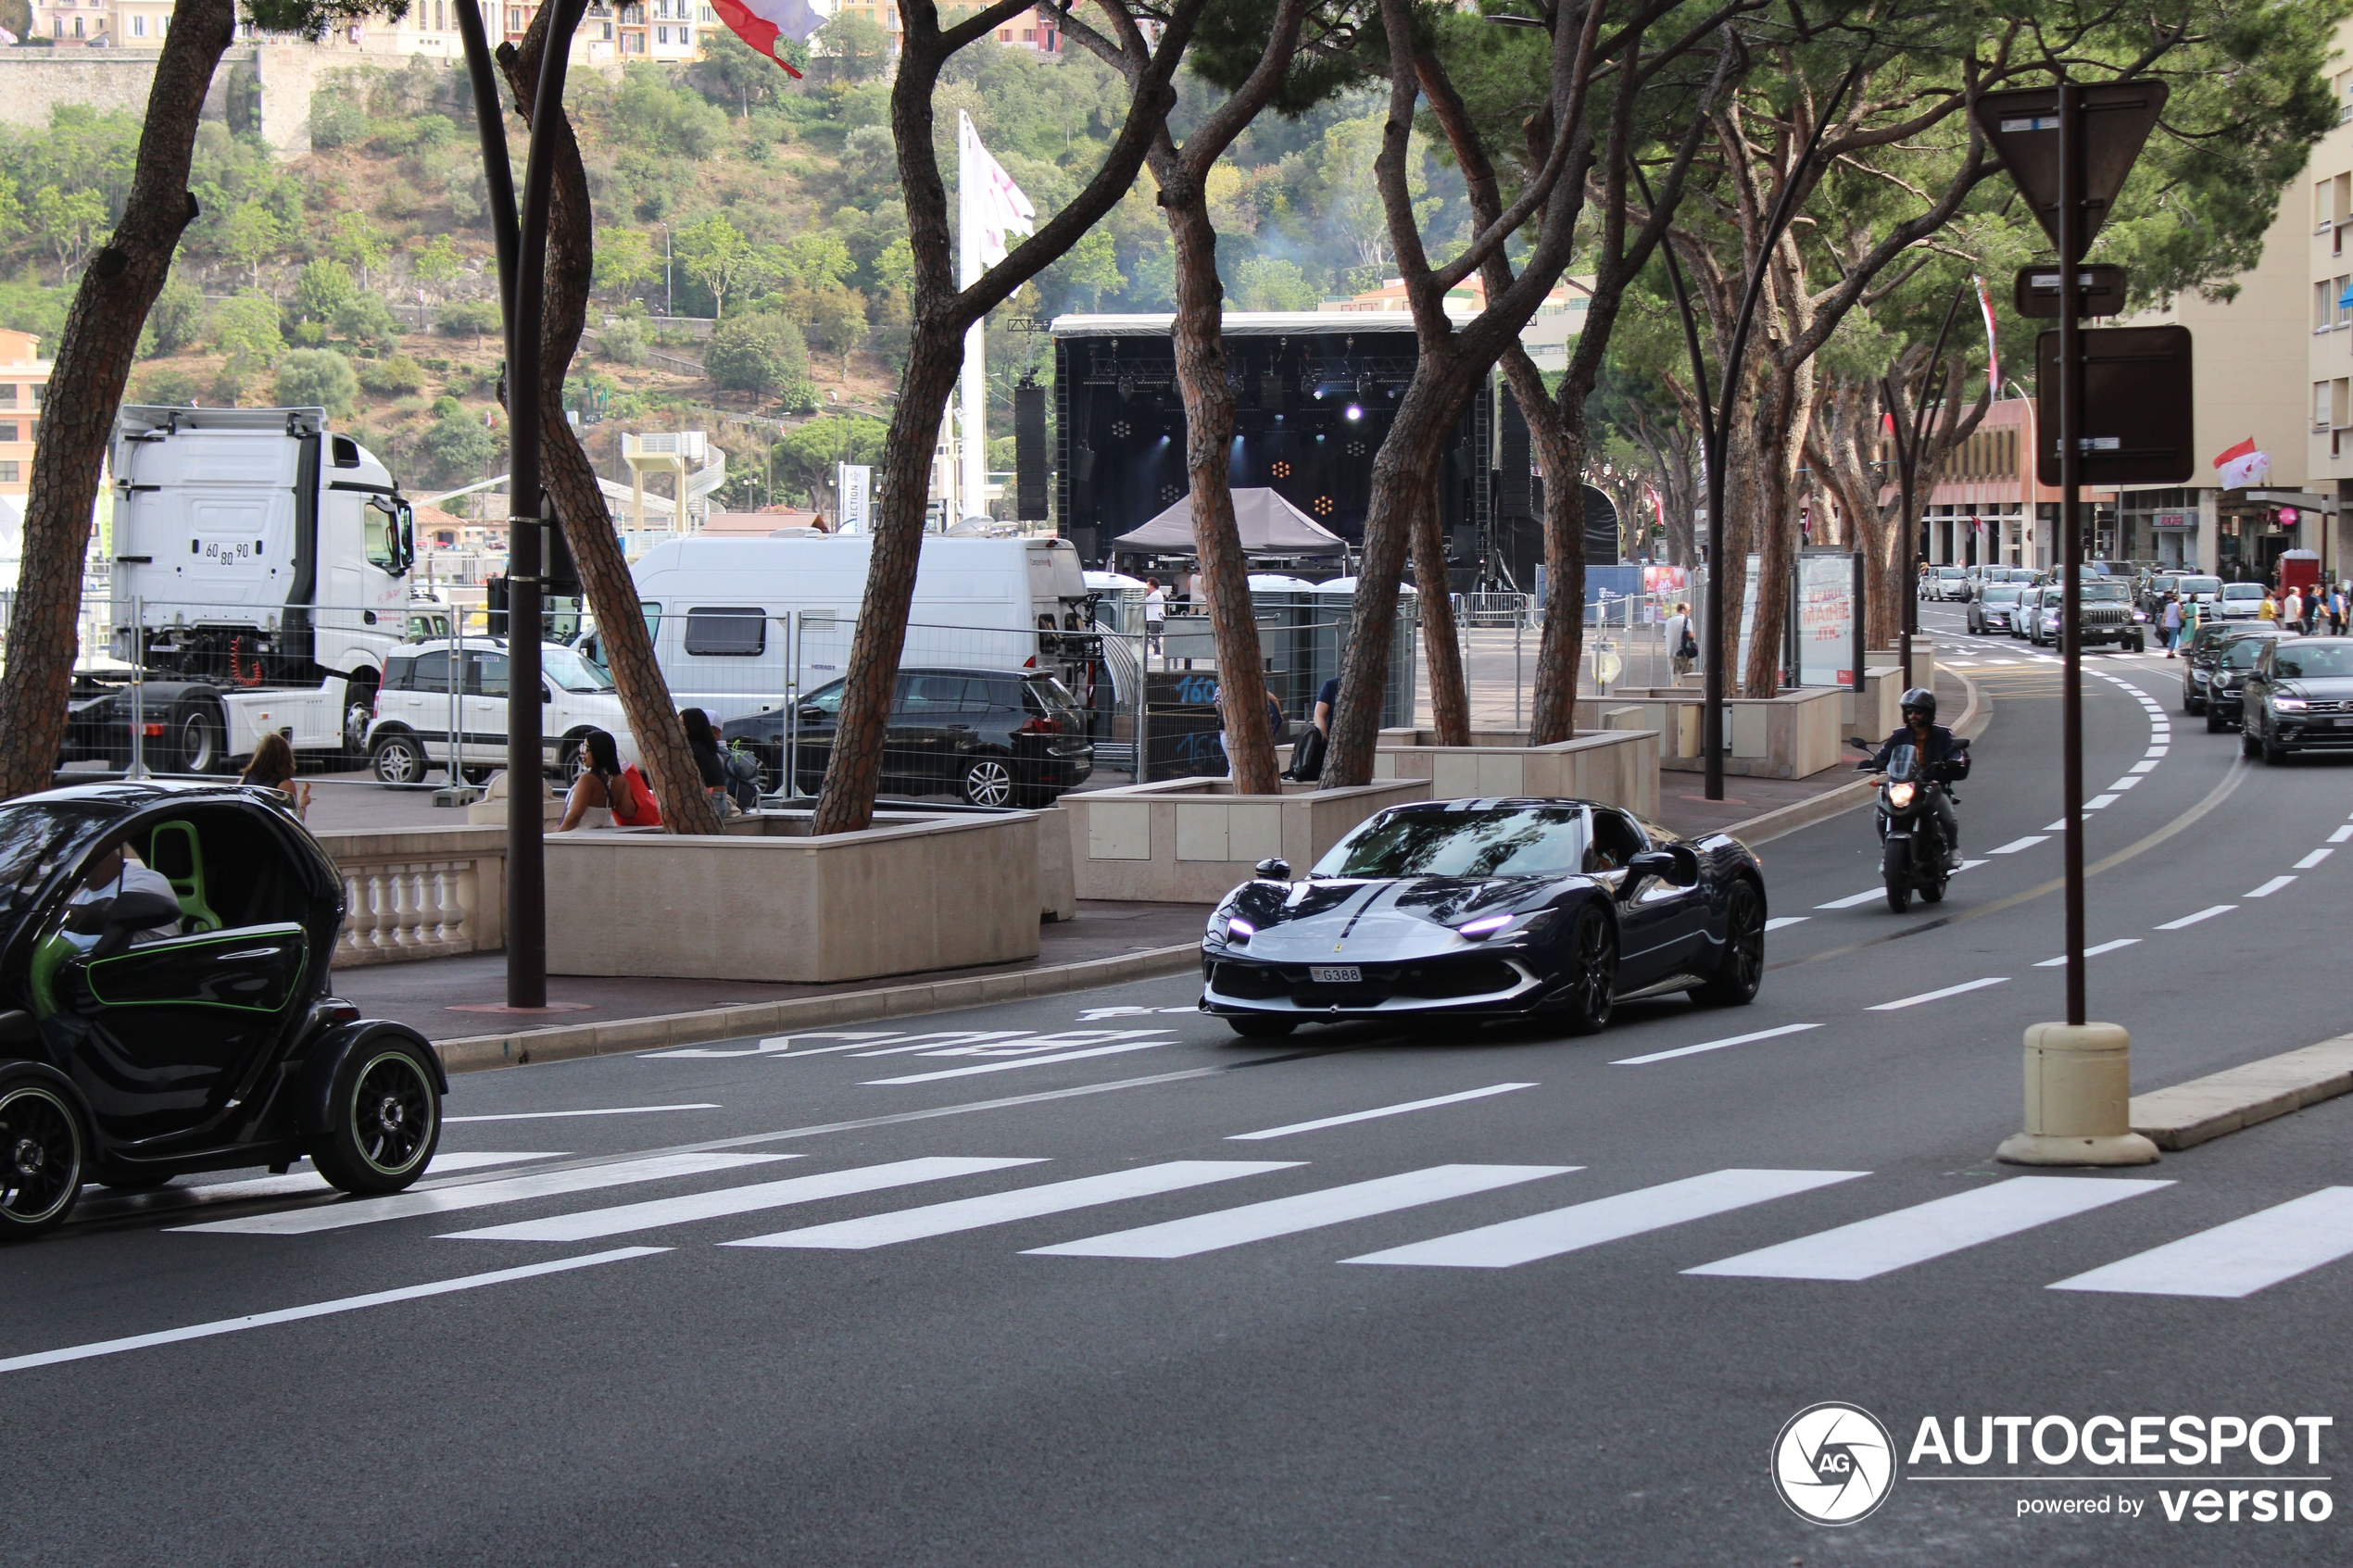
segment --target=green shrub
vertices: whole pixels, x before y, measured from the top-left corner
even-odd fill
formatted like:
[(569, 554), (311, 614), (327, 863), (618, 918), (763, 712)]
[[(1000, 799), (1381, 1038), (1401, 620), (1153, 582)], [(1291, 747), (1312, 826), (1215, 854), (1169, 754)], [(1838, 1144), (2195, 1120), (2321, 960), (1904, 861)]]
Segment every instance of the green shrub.
[(357, 144), (366, 139), (370, 123), (364, 107), (346, 94), (321, 91), (313, 96), (308, 117), (309, 138), (314, 148), (322, 150)]
[(724, 320), (713, 332), (703, 358), (708, 375), (718, 386), (772, 396), (793, 395), (809, 386), (807, 347), (799, 328), (786, 317), (771, 311)]
[(422, 369), (415, 359), (404, 354), (396, 354), (368, 362), (358, 369), (359, 383), (370, 393), (384, 395), (411, 395), (420, 392), (423, 386)]
[(274, 363), (284, 348), (278, 307), (267, 295), (247, 292), (223, 303), (212, 312), (210, 327), (215, 347), (242, 368), (265, 368)]
[(276, 366), (274, 395), (280, 407), (321, 407), (335, 417), (348, 417), (359, 385), (350, 360), (333, 349), (297, 348), (285, 353)]
[(201, 338), (205, 326), (206, 304), (200, 292), (194, 284), (175, 275), (168, 280), (150, 310), (143, 333), (142, 352), (150, 355), (171, 353), (190, 346)]
[(388, 347), (396, 343), (400, 329), (390, 308), (381, 296), (372, 293), (357, 293), (343, 302), (334, 311), (332, 323), (335, 335), (357, 345)]
[(599, 328), (597, 334), (599, 352), (604, 358), (625, 365), (636, 365), (643, 361), (647, 347), (647, 334), (640, 321), (623, 317)]
[(499, 307), (495, 302), (481, 300), (465, 300), (447, 303), (435, 314), (435, 326), (446, 335), (459, 336), (470, 335), (482, 336), (500, 332), (502, 324)]
[(195, 406), (201, 389), (195, 377), (183, 370), (169, 366), (155, 368), (140, 379), (136, 402), (150, 406), (171, 407)]

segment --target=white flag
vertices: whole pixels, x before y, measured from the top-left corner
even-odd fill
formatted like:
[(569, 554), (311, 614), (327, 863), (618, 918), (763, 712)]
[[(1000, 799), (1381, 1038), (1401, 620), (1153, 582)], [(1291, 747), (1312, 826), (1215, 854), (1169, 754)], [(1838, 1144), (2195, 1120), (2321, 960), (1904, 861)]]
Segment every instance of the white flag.
[(969, 193), (973, 205), (971, 215), (978, 228), (980, 263), (984, 268), (1003, 260), (1008, 253), (1007, 233), (1034, 234), (1036, 208), (1004, 169), (982, 146), (967, 115), (960, 109), (960, 157), (967, 162), (960, 172), (960, 188)]

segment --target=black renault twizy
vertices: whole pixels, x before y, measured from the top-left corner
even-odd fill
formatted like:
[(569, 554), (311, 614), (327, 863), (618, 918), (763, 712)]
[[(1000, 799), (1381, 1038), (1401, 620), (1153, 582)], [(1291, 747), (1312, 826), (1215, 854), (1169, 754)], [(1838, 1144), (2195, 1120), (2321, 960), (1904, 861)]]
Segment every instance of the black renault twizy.
[(158, 1186), (185, 1173), (262, 1165), (281, 1173), (307, 1155), (325, 1180), (352, 1194), (402, 1190), (424, 1173), (437, 1146), (447, 1076), (427, 1040), (400, 1023), (362, 1021), (356, 1007), (328, 995), (329, 966), (344, 911), (343, 880), (324, 851), (272, 793), (233, 786), (120, 782), (60, 789), (0, 804), (0, 1240), (28, 1236), (62, 1223), (86, 1181), (121, 1189)]

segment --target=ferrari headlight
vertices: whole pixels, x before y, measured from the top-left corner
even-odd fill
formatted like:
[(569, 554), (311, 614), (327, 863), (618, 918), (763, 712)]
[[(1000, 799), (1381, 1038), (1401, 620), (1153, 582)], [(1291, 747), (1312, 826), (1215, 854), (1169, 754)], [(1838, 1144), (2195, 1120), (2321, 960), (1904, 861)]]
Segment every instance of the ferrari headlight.
[(1512, 923), (1515, 915), (1507, 913), (1485, 917), (1466, 922), (1455, 928), (1457, 935), (1469, 939), (1481, 939), (1493, 935)]
[(1908, 807), (1915, 797), (1916, 786), (1909, 782), (1897, 782), (1889, 786), (1890, 804), (1898, 809)]
[(1213, 937), (1234, 944), (1246, 944), (1255, 934), (1254, 924), (1238, 915), (1213, 917), (1208, 927), (1209, 933)]

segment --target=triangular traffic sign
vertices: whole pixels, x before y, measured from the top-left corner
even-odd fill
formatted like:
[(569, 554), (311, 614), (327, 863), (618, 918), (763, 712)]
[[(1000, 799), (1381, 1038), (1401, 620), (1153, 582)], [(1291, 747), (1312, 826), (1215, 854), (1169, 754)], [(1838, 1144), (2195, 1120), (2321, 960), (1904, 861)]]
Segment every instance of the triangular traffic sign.
[[(2167, 102), (2169, 88), (2162, 81), (2132, 81), (2080, 84), (2084, 119), (2085, 156), (2082, 240), (2086, 246), (2100, 229)], [(2057, 86), (1987, 94), (1974, 107), (1975, 120), (2056, 246), (2058, 241), (2060, 169)]]

